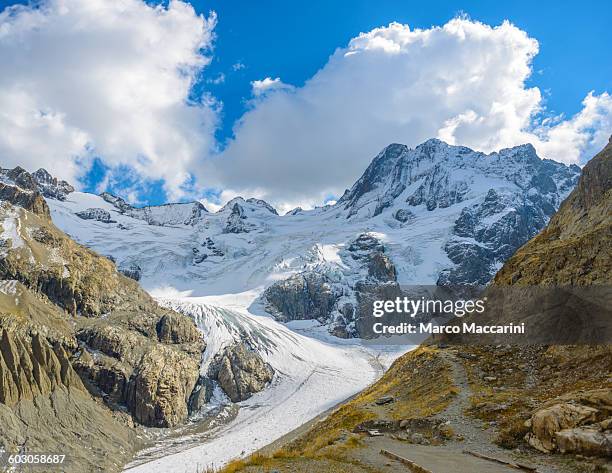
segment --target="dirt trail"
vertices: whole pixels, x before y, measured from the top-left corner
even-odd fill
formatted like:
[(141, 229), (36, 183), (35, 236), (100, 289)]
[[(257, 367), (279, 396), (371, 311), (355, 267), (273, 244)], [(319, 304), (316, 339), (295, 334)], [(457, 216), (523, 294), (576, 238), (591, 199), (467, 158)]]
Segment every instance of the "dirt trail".
[[(400, 439), (396, 432), (386, 432), (377, 437), (362, 437), (360, 447), (349, 449), (344, 452), (348, 462), (344, 465), (352, 465), (355, 472), (396, 473), (406, 473), (411, 471), (409, 467), (399, 461), (388, 458), (379, 452), (384, 449), (414, 462), (431, 473), (507, 473), (525, 471), (486, 459), (479, 458), (463, 452), (468, 451), (509, 462), (525, 464), (537, 467), (537, 473), (575, 473), (575, 470), (556, 463), (552, 457), (530, 451), (527, 455), (513, 451), (505, 450), (493, 443), (496, 433), (495, 429), (482, 421), (465, 415), (465, 411), (471, 406), (470, 399), (472, 393), (465, 368), (456, 351), (452, 349), (442, 349), (438, 353), (449, 367), (453, 383), (458, 390), (451, 403), (441, 412), (432, 416), (430, 420), (447, 422), (454, 433), (453, 438), (440, 445), (430, 445), (416, 444)], [(301, 472), (297, 465), (307, 468), (303, 471), (313, 471), (313, 459), (294, 459), (292, 464), (280, 462), (271, 470), (259, 467), (251, 467), (245, 471), (251, 472), (276, 471), (280, 473)], [(269, 454), (308, 430), (313, 424), (324, 420), (334, 408), (263, 449), (260, 453)], [(328, 472), (345, 472), (330, 464), (326, 466)]]
[[(537, 473), (561, 473), (567, 470), (546, 463), (551, 459), (535, 453), (527, 458), (517, 458), (515, 453), (504, 449), (494, 444), (495, 430), (477, 419), (466, 416), (464, 412), (470, 405), (471, 391), (466, 371), (463, 364), (454, 351), (441, 349), (440, 354), (450, 367), (454, 385), (460, 390), (448, 407), (444, 411), (432, 416), (432, 420), (447, 421), (455, 434), (454, 439), (446, 441), (444, 445), (433, 446), (413, 444), (395, 439), (387, 435), (381, 437), (365, 438), (366, 449), (356, 449), (352, 456), (360, 462), (384, 472), (409, 471), (408, 467), (396, 461), (391, 460), (381, 455), (380, 450), (385, 449), (416, 462), (420, 466), (434, 473), (477, 473), (481, 472), (502, 473), (525, 471), (469, 455), (463, 452), (468, 450), (507, 461), (512, 461), (537, 466)], [(463, 440), (458, 440), (458, 435)]]

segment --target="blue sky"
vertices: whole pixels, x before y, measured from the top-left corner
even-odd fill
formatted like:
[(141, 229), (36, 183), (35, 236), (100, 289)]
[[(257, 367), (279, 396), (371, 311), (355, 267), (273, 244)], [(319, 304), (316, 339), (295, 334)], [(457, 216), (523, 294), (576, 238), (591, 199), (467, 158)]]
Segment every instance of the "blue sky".
[[(223, 101), (225, 110), (222, 136), (230, 135), (233, 122), (244, 112), (244, 98), (250, 94), (250, 81), (264, 77), (281, 77), (284, 82), (299, 86), (325, 64), (335, 48), (343, 46), (357, 34), (394, 21), (407, 24), (414, 28), (427, 28), (445, 23), (455, 16), (464, 13), (475, 19), (491, 25), (498, 25), (506, 18), (540, 42), (540, 51), (534, 62), (535, 73), (529, 81), (548, 93), (546, 98), (551, 112), (572, 114), (579, 110), (582, 98), (591, 90), (599, 92), (612, 89), (612, 63), (610, 59), (612, 40), (610, 21), (612, 14), (612, 2), (604, 1), (581, 2), (533, 1), (490, 2), (429, 1), (425, 2), (353, 0), (349, 1), (330, 1), (313, 0), (304, 2), (268, 1), (259, 2), (215, 0), (211, 1), (191, 1), (198, 12), (205, 13), (212, 9), (218, 13), (215, 59), (210, 68), (213, 74), (226, 74), (227, 81), (218, 85), (206, 85)], [(234, 73), (231, 67), (237, 63), (245, 64), (246, 68)]]
[[(203, 41), (211, 47), (204, 52), (212, 62), (202, 69), (199, 82), (187, 95), (196, 102), (205, 96), (213, 97), (217, 104), (212, 112), (205, 106), (195, 122), (214, 117), (214, 123), (202, 128), (202, 134), (211, 133), (206, 145), (189, 152), (189, 156), (176, 172), (189, 175), (184, 183), (169, 185), (172, 175), (172, 152), (150, 162), (149, 168), (137, 165), (148, 160), (134, 143), (126, 142), (126, 150), (134, 146), (135, 152), (118, 157), (100, 145), (89, 159), (75, 159), (79, 147), (73, 143), (66, 151), (66, 166), (62, 166), (62, 149), (58, 146), (56, 155), (45, 165), (60, 171), (70, 168), (73, 176), (79, 176), (86, 191), (97, 191), (105, 187), (140, 203), (158, 204), (170, 200), (203, 197), (217, 204), (239, 190), (278, 202), (295, 188), (295, 194), (287, 198), (287, 204), (319, 202), (327, 196), (335, 196), (356, 177), (385, 142), (358, 143), (343, 157), (338, 157), (337, 172), (329, 170), (330, 180), (319, 182), (318, 175), (305, 173), (303, 178), (312, 183), (313, 192), (298, 188), (301, 183), (291, 181), (291, 176), (305, 172), (300, 163), (321, 152), (321, 148), (306, 149), (292, 164), (285, 166), (290, 143), (300, 141), (295, 131), (284, 127), (285, 117), (274, 116), (275, 110), (289, 110), (291, 114), (302, 114), (299, 103), (313, 95), (307, 84), (317, 73), (322, 84), (335, 81), (334, 70), (344, 68), (342, 58), (329, 59), (338, 48), (344, 48), (361, 33), (396, 22), (424, 30), (443, 25), (461, 14), (490, 26), (498, 26), (506, 19), (539, 43), (539, 50), (531, 65), (533, 72), (517, 92), (516, 102), (503, 105), (520, 109), (529, 89), (537, 87), (542, 100), (532, 100), (527, 116), (570, 118), (584, 109), (583, 101), (590, 91), (609, 108), (608, 92), (612, 92), (612, 30), (609, 26), (612, 3), (605, 1), (576, 2), (528, 1), (499, 2), (407, 1), (329, 1), (312, 0), (308, 2), (191, 0), (196, 13), (208, 17), (213, 10), (217, 17), (213, 38)], [(566, 162), (582, 162), (602, 140), (595, 127), (603, 122), (599, 119), (568, 138), (562, 136), (563, 129), (547, 129), (537, 150), (557, 159), (556, 152), (571, 142), (577, 149), (559, 158)], [(281, 78), (289, 98), (263, 96), (254, 102), (253, 80)], [(467, 144), (483, 150), (493, 150), (509, 141), (492, 141), (466, 133)], [(413, 145), (435, 132), (404, 134), (399, 130), (389, 133), (389, 137)], [(91, 130), (77, 122), (71, 140), (80, 133), (101, 144), (107, 130)], [(339, 149), (333, 138), (318, 137), (331, 152), (313, 167), (335, 160)], [(348, 137), (357, 135), (371, 123), (365, 120), (342, 132)], [(59, 115), (71, 119), (70, 108), (54, 98), (53, 103)], [(297, 127), (315, 135), (317, 130), (306, 117)], [(331, 117), (328, 129), (346, 117), (334, 117), (328, 109), (318, 113)], [(261, 168), (278, 170), (271, 180), (256, 172)], [(509, 144), (530, 139), (534, 134), (522, 136), (516, 130)], [(191, 119), (185, 122), (191, 139), (198, 128)], [(235, 137), (232, 131), (241, 117), (246, 123)], [(156, 75), (149, 75), (142, 87), (158, 83)], [(213, 158), (202, 156), (206, 147), (216, 148)], [(0, 0), (0, 10), (19, 2)], [(233, 177), (232, 169), (244, 169), (244, 176)], [(152, 136), (159, 135), (159, 129), (143, 130)], [(87, 172), (73, 170), (87, 162)], [(243, 156), (259, 149), (248, 162)], [(185, 128), (183, 121), (178, 123), (176, 134)], [(473, 104), (466, 110), (472, 114), (479, 104)], [(355, 156), (355, 150), (364, 149), (364, 156)], [(261, 135), (265, 143), (248, 138)], [(369, 105), (365, 101), (358, 110), (367, 110)], [(452, 110), (452, 115), (464, 117), (459, 110)], [(61, 56), (63, 51), (53, 50), (53, 55)], [(79, 5), (79, 0), (71, 0), (71, 6)], [(43, 99), (39, 110), (47, 110)], [(278, 150), (279, 157), (267, 159)], [(185, 19), (185, 28), (194, 24)], [(109, 132), (111, 143), (117, 137)], [(45, 149), (46, 143), (41, 140), (40, 149)], [(287, 186), (274, 186), (288, 180)], [(523, 57), (518, 64), (529, 64)], [(92, 112), (102, 108), (97, 103)], [(21, 159), (17, 149), (14, 159)], [(330, 184), (332, 178), (342, 182)], [(78, 79), (73, 91), (80, 87)], [(528, 125), (536, 129), (538, 122)]]

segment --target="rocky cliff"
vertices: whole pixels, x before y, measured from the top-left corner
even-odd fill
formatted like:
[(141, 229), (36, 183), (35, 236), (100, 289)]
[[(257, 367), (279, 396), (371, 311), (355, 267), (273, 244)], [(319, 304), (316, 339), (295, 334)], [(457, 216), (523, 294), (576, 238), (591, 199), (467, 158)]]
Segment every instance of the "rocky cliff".
[[(175, 426), (187, 418), (189, 400), (199, 377), (199, 365), (204, 343), (192, 320), (187, 317), (159, 307), (135, 282), (118, 273), (113, 262), (74, 242), (52, 224), (45, 201), (38, 189), (25, 189), (15, 184), (0, 183), (1, 200), (0, 207), (0, 364), (0, 416), (3, 420), (0, 441), (7, 450), (47, 451), (53, 446), (71, 456), (70, 471), (117, 471), (135, 446), (132, 418), (140, 424), (151, 426)], [(23, 172), (19, 172), (16, 182), (32, 182)]]

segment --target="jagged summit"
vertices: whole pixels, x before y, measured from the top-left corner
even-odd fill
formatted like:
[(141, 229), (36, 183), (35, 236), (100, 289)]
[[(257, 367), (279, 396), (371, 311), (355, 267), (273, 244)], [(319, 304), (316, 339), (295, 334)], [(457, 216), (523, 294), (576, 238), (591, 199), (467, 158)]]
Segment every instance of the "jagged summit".
[(276, 209), (264, 200), (255, 198), (248, 198), (246, 199), (241, 196), (237, 196), (228, 201), (221, 209), (219, 209), (218, 213), (224, 213), (234, 208), (237, 203), (241, 208), (249, 210), (251, 212), (256, 212), (262, 209), (266, 210), (266, 211), (278, 216)]
[(60, 200), (65, 200), (67, 195), (75, 191), (74, 187), (64, 180), (60, 180), (54, 177), (43, 168), (38, 169), (35, 173), (30, 173), (21, 167), (19, 166), (12, 169), (8, 169), (0, 168), (0, 181), (8, 184), (17, 186), (28, 191), (39, 191), (43, 196)]
[(360, 178), (341, 198), (338, 202), (348, 213), (349, 218), (356, 216), (375, 216), (402, 200), (410, 206), (426, 205), (428, 211), (467, 200), (480, 191), (482, 178), (509, 181), (527, 192), (533, 189), (538, 192), (551, 193), (558, 191), (565, 194), (573, 187), (580, 169), (576, 166), (568, 167), (558, 162), (540, 159), (531, 143), (487, 154), (462, 146), (450, 145), (438, 139), (430, 139), (412, 149), (404, 145), (392, 144), (384, 148), (374, 159)]

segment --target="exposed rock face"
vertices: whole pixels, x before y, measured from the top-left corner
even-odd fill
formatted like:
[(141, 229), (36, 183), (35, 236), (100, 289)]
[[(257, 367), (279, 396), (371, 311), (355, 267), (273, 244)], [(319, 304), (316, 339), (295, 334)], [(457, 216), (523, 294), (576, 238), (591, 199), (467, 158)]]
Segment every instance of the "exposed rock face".
[(137, 421), (147, 426), (168, 427), (174, 426), (184, 421), (188, 415), (188, 403), (199, 376), (199, 366), (197, 362), (184, 354), (162, 346), (158, 346), (144, 354), (135, 373), (135, 377), (128, 387), (128, 400), (127, 404)]
[[(135, 436), (129, 426), (130, 420), (126, 415), (112, 412), (89, 394), (87, 382), (83, 383), (79, 370), (73, 362), (73, 354), (79, 349), (68, 317), (54, 305), (36, 295), (16, 281), (1, 281), (0, 286), (0, 426), (0, 445), (9, 451), (14, 451), (26, 443), (28, 449), (39, 451), (50, 450), (63, 452), (70, 456), (71, 462), (65, 467), (68, 472), (94, 471), (97, 467), (107, 471), (119, 471), (130, 455)], [(83, 447), (94, 443), (98, 449), (94, 453)], [(105, 452), (103, 457), (96, 452)]]
[(414, 214), (409, 210), (407, 209), (398, 209), (393, 215), (395, 219), (402, 223), (405, 223), (415, 218)]
[(506, 263), (496, 276), (494, 283), (500, 285), (531, 285), (535, 284), (550, 285), (578, 285), (609, 284), (612, 262), (612, 142), (586, 164), (576, 188), (562, 204), (544, 231), (514, 254)]
[(227, 348), (221, 353), (217, 355), (214, 361), (211, 365), (209, 376), (213, 379), (217, 380), (222, 388), (233, 402), (239, 402), (247, 399), (255, 393), (260, 391), (272, 380), (274, 372), (272, 368), (262, 360), (258, 354), (250, 350), (243, 344), (238, 344)]
[[(525, 145), (485, 155), (465, 147), (451, 146), (433, 138), (413, 149), (397, 144), (388, 145), (373, 161), (353, 187), (344, 194), (337, 204), (347, 210), (348, 219), (354, 219), (374, 217), (393, 207), (393, 218), (406, 226), (415, 213), (421, 213), (420, 207), (433, 214), (442, 209), (463, 205), (467, 201), (474, 202), (464, 208), (455, 222), (453, 233), (443, 246), (453, 264), (439, 274), (437, 284), (445, 286), (464, 285), (485, 285), (491, 280), (499, 266), (522, 245), (540, 231), (575, 184), (580, 170), (577, 166), (568, 167), (556, 162), (539, 159), (532, 145)], [(481, 184), (492, 178), (503, 181), (506, 185), (487, 189)]]
[[(0, 259), (0, 278), (19, 280), (26, 286), (43, 293), (53, 302), (74, 315), (98, 316), (138, 296), (150, 301), (149, 297), (143, 294), (135, 282), (127, 283), (117, 274), (114, 264), (106, 258), (101, 257), (67, 238), (47, 221), (30, 214), (27, 224), (19, 217), (23, 228), (27, 227), (40, 236), (44, 233), (47, 243), (35, 238), (28, 239), (22, 230), (23, 246)], [(50, 250), (58, 257), (48, 258)]]
[(393, 264), (389, 258), (384, 252), (384, 247), (378, 239), (367, 233), (358, 236), (349, 246), (348, 250), (352, 259), (363, 262), (365, 267), (367, 267), (367, 278), (375, 281), (387, 282), (396, 280), (396, 270)]
[(75, 214), (82, 219), (89, 220), (94, 220), (105, 223), (111, 223), (115, 222), (111, 218), (111, 216), (109, 212), (103, 209), (99, 208), (89, 208), (85, 210)]
[(162, 317), (157, 324), (157, 331), (158, 337), (161, 342), (174, 344), (195, 343), (199, 343), (201, 340), (201, 335), (195, 326), (192, 321), (181, 315), (173, 312), (170, 312), (162, 316)]
[(248, 233), (251, 229), (249, 224), (246, 222), (247, 216), (243, 207), (238, 203), (234, 203), (230, 214), (227, 219), (227, 223), (223, 231), (225, 233)]
[[(61, 467), (65, 473), (76, 473), (102, 471), (112, 473), (121, 472), (123, 465), (129, 461), (134, 452), (134, 446), (138, 441), (136, 433), (130, 425), (129, 416), (119, 413), (112, 413), (105, 406), (93, 401), (88, 393), (78, 390), (59, 387), (47, 395), (38, 395), (32, 400), (24, 399), (12, 407), (0, 403), (0, 443), (7, 451), (16, 452), (24, 445), (32, 452), (62, 452), (71, 460)], [(40, 467), (39, 471), (50, 471)]]
[(136, 281), (139, 281), (142, 275), (142, 268), (138, 264), (134, 263), (130, 263), (123, 265), (123, 264), (118, 267), (118, 271), (127, 277)]
[[(176, 349), (157, 343), (140, 333), (122, 328), (120, 319), (111, 320), (112, 325), (103, 324), (93, 320), (77, 333), (77, 337), (86, 349), (79, 358), (79, 365), (89, 374), (89, 380), (99, 387), (102, 393), (113, 396), (115, 403), (126, 405), (137, 421), (146, 425), (161, 427), (174, 426), (186, 419), (188, 412), (188, 401), (199, 377), (199, 357), (193, 355), (201, 353), (202, 347), (200, 335), (191, 322), (192, 330), (186, 328), (190, 321), (178, 314), (168, 313), (161, 318), (157, 325), (161, 331), (160, 340), (166, 343), (193, 345), (184, 349)], [(91, 358), (86, 351), (100, 352), (107, 356)]]
[(316, 273), (308, 272), (294, 275), (267, 288), (264, 295), (271, 308), (278, 318), (284, 321), (314, 319), (325, 320), (331, 312), (337, 299), (332, 290), (325, 276)]
[(32, 176), (42, 194), (46, 197), (48, 197), (60, 200), (64, 200), (68, 194), (74, 192), (75, 188), (64, 180), (59, 180), (49, 174), (46, 170), (41, 168), (32, 174)]
[(40, 193), (36, 191), (27, 191), (15, 186), (0, 183), (0, 200), (5, 201), (17, 206), (21, 207), (45, 218), (50, 218), (50, 214), (48, 206), (46, 202)]
[(60, 386), (77, 389), (84, 391), (84, 387), (79, 377), (72, 368), (68, 354), (62, 345), (57, 343), (55, 347), (50, 345), (46, 338), (37, 333), (30, 337), (0, 328), (0, 402), (9, 406), (13, 406), (23, 399), (31, 400), (40, 395), (47, 395)]
[(45, 169), (41, 169), (31, 174), (19, 166), (12, 169), (0, 169), (0, 178), (25, 190), (36, 191), (46, 197), (60, 200), (64, 200), (69, 193), (74, 192), (74, 188), (65, 181), (56, 178), (50, 175)]
[(203, 406), (209, 402), (212, 396), (214, 387), (212, 381), (207, 377), (201, 376), (192, 392), (189, 402), (188, 406), (189, 410), (189, 414), (191, 414), (199, 411)]
[(123, 199), (108, 192), (102, 192), (100, 195), (105, 201), (111, 204), (117, 208), (121, 213), (126, 213), (134, 209), (134, 208)]
[(357, 336), (370, 337), (369, 333), (373, 301), (379, 299), (394, 299), (401, 295), (395, 266), (385, 252), (385, 247), (379, 239), (370, 233), (361, 233), (340, 253), (348, 273), (337, 273), (330, 276), (315, 269), (295, 274), (268, 287), (264, 293), (268, 310), (281, 321), (315, 319), (323, 323), (328, 323), (330, 332), (338, 337), (345, 338)]

